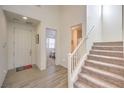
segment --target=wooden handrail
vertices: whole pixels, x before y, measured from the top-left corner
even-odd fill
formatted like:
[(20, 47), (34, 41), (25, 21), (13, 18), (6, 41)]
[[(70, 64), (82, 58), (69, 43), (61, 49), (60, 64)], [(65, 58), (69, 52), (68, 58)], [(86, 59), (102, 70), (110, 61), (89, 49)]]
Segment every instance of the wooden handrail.
[(82, 39), (75, 49), (71, 54), (72, 55), (76, 54), (75, 53), (84, 41), (85, 40), (86, 40), (94, 28), (95, 26), (94, 24), (93, 26), (86, 36)]
[[(77, 74), (77, 72), (81, 65), (82, 58), (84, 57), (83, 52), (83, 51), (85, 47), (84, 44), (85, 46), (84, 42), (85, 43), (90, 34), (93, 30), (95, 26), (94, 24), (93, 26), (89, 32), (87, 34), (79, 43), (75, 49), (72, 53), (69, 53), (68, 58), (68, 85), (69, 87), (73, 87), (73, 80)], [(85, 51), (84, 52), (86, 55)]]

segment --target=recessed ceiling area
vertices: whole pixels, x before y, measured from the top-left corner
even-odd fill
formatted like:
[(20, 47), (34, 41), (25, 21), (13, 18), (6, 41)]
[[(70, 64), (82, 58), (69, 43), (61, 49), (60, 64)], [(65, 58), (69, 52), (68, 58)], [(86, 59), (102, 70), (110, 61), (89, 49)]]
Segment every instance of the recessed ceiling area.
[(14, 13), (8, 11), (4, 11), (6, 17), (8, 21), (15, 22), (23, 24), (28, 24), (29, 25), (36, 26), (41, 22), (35, 19), (29, 18), (31, 17), (24, 16)]

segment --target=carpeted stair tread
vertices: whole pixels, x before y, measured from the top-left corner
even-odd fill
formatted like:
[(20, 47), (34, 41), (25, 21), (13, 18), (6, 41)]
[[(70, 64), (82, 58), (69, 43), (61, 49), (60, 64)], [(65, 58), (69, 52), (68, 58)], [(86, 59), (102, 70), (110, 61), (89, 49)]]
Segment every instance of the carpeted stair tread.
[(124, 67), (122, 66), (117, 65), (113, 64), (100, 62), (98, 61), (90, 60), (86, 60), (87, 62), (100, 65), (109, 67), (114, 68), (116, 68), (124, 70)]
[(92, 86), (88, 85), (80, 80), (77, 80), (74, 85), (76, 88), (92, 88), (90, 87)]
[(118, 87), (114, 85), (109, 83), (97, 78), (95, 78), (90, 75), (80, 73), (80, 77), (83, 78), (87, 79), (88, 81), (94, 84), (96, 84), (94, 85), (102, 88), (106, 88), (109, 87), (107, 88), (112, 87)]
[(124, 56), (123, 51), (115, 51), (103, 50), (94, 50), (94, 49), (90, 51), (90, 54), (99, 55), (108, 56), (112, 57), (116, 57), (123, 58), (123, 54)]
[(124, 81), (124, 77), (121, 76), (116, 74), (105, 71), (94, 68), (86, 66), (85, 66), (82, 68), (88, 69), (88, 70), (93, 72), (98, 73), (101, 75), (106, 75), (106, 76), (118, 79)]

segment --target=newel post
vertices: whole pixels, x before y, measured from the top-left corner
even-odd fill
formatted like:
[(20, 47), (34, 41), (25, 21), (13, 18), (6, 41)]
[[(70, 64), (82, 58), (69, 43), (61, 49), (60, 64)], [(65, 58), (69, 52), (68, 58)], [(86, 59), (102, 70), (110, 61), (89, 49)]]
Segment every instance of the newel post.
[(72, 58), (71, 53), (69, 53), (68, 56), (68, 88), (72, 88), (73, 86), (72, 78), (72, 74), (71, 69), (72, 69), (71, 64), (71, 56)]

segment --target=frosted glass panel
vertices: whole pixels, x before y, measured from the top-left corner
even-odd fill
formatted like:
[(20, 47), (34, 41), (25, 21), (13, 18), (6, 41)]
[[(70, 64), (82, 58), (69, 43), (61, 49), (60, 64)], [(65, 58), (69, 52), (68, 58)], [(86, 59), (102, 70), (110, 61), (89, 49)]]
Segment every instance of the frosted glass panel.
[(55, 48), (55, 39), (51, 38), (47, 38), (47, 48)]

